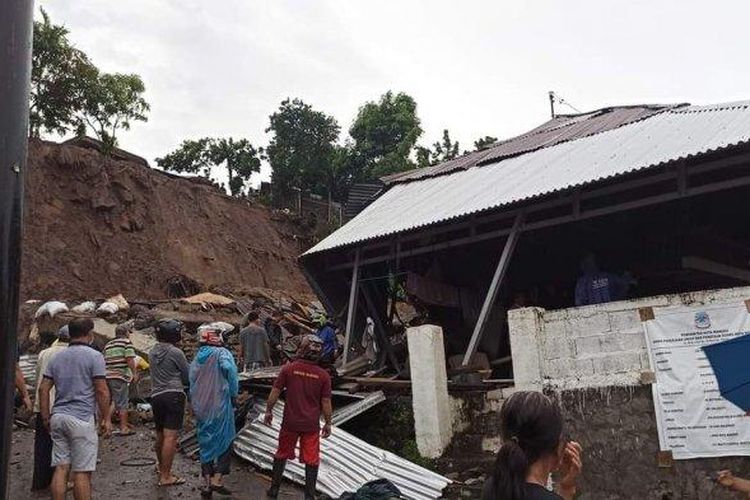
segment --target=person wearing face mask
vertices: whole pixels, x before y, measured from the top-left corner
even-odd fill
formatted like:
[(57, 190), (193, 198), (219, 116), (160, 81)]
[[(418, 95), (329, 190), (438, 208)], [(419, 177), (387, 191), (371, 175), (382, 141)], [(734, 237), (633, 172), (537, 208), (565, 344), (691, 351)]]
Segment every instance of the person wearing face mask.
[[(485, 485), (482, 500), (573, 500), (577, 490), (576, 482), (582, 468), (582, 448), (577, 442), (563, 440), (563, 422), (560, 409), (556, 402), (539, 392), (524, 391), (515, 393), (505, 402), (501, 410), (501, 432), (503, 444), (498, 452), (492, 472)], [(550, 474), (557, 471), (560, 476), (554, 492), (547, 489)]]

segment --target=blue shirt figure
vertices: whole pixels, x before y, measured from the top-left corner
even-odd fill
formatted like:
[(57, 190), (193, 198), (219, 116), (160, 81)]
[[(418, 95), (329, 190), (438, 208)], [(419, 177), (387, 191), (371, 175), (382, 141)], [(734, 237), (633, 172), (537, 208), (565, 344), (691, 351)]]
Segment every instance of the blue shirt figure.
[(333, 357), (336, 351), (337, 347), (336, 334), (332, 324), (327, 322), (317, 333), (317, 335), (323, 343), (322, 358)]
[(589, 255), (582, 262), (581, 267), (583, 272), (582, 276), (578, 278), (575, 290), (575, 305), (579, 306), (604, 303), (625, 299), (631, 280), (627, 278), (608, 272), (600, 271), (593, 256)]

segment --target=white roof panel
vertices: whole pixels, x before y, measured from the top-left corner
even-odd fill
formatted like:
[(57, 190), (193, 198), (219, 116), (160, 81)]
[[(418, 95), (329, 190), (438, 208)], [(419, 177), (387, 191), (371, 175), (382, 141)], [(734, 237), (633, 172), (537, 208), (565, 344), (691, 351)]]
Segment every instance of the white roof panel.
[(352, 220), (308, 251), (306, 255), (389, 235), (408, 231), (565, 189), (578, 186), (750, 141), (750, 100), (735, 103), (677, 108), (619, 128), (535, 151), (485, 166), (474, 167), (451, 174), (393, 186)]

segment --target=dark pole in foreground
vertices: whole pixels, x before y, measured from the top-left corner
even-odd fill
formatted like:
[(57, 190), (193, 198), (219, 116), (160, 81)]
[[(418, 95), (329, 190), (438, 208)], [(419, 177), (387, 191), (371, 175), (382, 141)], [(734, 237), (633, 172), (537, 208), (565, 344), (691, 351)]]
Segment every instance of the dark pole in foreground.
[(2, 432), (0, 436), (0, 493), (3, 499), (8, 499), (8, 473), (11, 443), (16, 355), (22, 228), (23, 180), (26, 163), (28, 137), (29, 95), (33, 25), (33, 0), (1, 0), (0, 5), (0, 405), (0, 416), (2, 420)]

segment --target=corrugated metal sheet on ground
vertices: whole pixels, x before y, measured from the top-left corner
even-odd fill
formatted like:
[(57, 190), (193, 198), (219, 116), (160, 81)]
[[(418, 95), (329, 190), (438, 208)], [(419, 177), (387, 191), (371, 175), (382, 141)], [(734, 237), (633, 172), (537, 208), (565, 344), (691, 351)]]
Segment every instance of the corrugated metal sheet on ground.
[[(367, 482), (381, 478), (390, 479), (406, 497), (417, 500), (441, 498), (442, 490), (452, 481), (435, 473), (414, 464), (394, 454), (371, 445), (338, 428), (334, 428), (331, 438), (321, 440), (321, 462), (318, 481), (318, 490), (336, 499), (347, 491), (355, 491)], [(262, 408), (256, 409), (261, 415), (239, 433), (235, 439), (233, 449), (237, 455), (266, 470), (272, 469), (273, 457), (275, 453), (283, 410), (280, 402), (274, 409), (274, 423), (270, 428), (262, 422)], [(304, 484), (304, 466), (297, 461), (289, 460), (284, 474), (286, 478), (300, 484)]]
[(683, 107), (660, 113), (646, 119), (591, 136), (563, 143), (491, 164), (415, 182), (394, 185), (355, 218), (311, 249), (305, 254), (311, 254), (380, 237), (407, 231), (578, 186), (677, 160), (706, 153), (750, 141), (750, 101), (718, 105)]
[(560, 115), (532, 130), (519, 136), (499, 142), (485, 149), (467, 154), (455, 159), (432, 166), (392, 175), (382, 179), (389, 184), (405, 182), (441, 175), (459, 170), (464, 170), (480, 164), (484, 164), (564, 142), (577, 139), (616, 128), (681, 105), (644, 105), (642, 106), (625, 106), (606, 108), (591, 112), (574, 115)]

